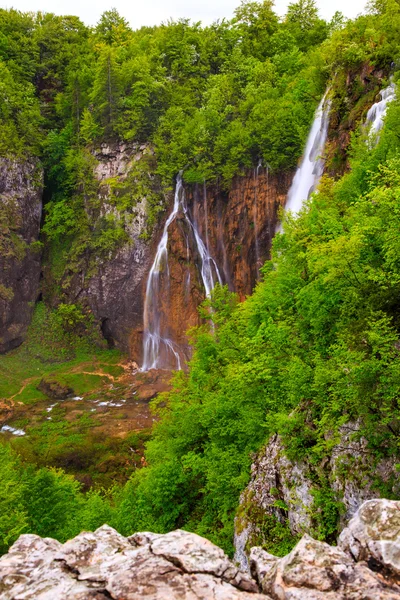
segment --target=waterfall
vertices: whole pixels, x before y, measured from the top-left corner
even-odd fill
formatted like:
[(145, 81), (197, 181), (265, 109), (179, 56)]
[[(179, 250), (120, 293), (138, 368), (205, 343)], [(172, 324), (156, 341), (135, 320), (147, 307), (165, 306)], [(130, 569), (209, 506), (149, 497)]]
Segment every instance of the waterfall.
[(327, 91), (316, 111), (313, 123), (307, 141), (303, 158), (299, 168), (297, 170), (291, 186), (288, 193), (285, 210), (289, 210), (295, 213), (299, 212), (303, 204), (315, 189), (323, 173), (324, 162), (321, 157), (324, 150), (328, 132), (329, 122), (330, 101), (326, 100), (327, 96)]
[[(183, 367), (178, 346), (165, 332), (161, 320), (161, 292), (160, 280), (163, 274), (167, 279), (167, 288), (169, 281), (168, 248), (168, 230), (180, 211), (193, 235), (197, 252), (199, 256), (201, 266), (200, 273), (206, 297), (210, 297), (212, 290), (217, 282), (222, 283), (217, 264), (210, 254), (208, 248), (208, 242), (205, 246), (195, 223), (191, 218), (187, 208), (181, 173), (177, 177), (173, 208), (164, 226), (163, 232), (147, 281), (144, 308), (143, 371), (165, 368), (173, 361), (178, 371)], [(187, 239), (187, 250), (189, 259), (189, 247)]]
[(396, 96), (396, 86), (392, 81), (389, 86), (380, 92), (381, 99), (372, 106), (367, 113), (366, 122), (366, 126), (370, 125), (369, 128), (368, 139), (370, 143), (372, 139), (372, 146), (376, 145), (379, 140), (379, 133), (383, 126), (388, 105)]

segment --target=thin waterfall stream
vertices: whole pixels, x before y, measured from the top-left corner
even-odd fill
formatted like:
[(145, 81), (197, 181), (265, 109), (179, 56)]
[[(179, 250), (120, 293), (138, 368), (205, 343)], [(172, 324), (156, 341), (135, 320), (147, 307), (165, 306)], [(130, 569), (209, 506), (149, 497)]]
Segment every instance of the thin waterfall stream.
[[(177, 370), (182, 369), (182, 361), (178, 346), (167, 334), (167, 324), (163, 323), (160, 307), (161, 303), (161, 277), (165, 276), (167, 280), (167, 289), (169, 281), (168, 246), (168, 229), (180, 212), (193, 235), (196, 250), (200, 260), (200, 274), (206, 297), (210, 297), (212, 290), (217, 282), (222, 283), (221, 276), (216, 262), (210, 254), (208, 246), (208, 233), (206, 233), (206, 244), (204, 244), (196, 224), (190, 215), (187, 207), (181, 172), (177, 178), (173, 208), (165, 223), (162, 236), (157, 248), (156, 254), (147, 281), (144, 308), (143, 361), (142, 371), (147, 371), (151, 369), (159, 369), (168, 368), (173, 364)], [(187, 257), (189, 261), (189, 243), (187, 238)], [(206, 221), (206, 230), (208, 225)]]
[(260, 276), (260, 268), (262, 265), (260, 258), (259, 230), (258, 207), (258, 194), (259, 176), (259, 172), (262, 167), (262, 162), (260, 159), (257, 166), (254, 170), (254, 189), (253, 212), (253, 221), (254, 233), (255, 247), (256, 269), (256, 279), (259, 280)]
[(288, 193), (285, 209), (297, 214), (300, 210), (304, 202), (309, 198), (311, 194), (316, 188), (323, 173), (324, 166), (324, 162), (322, 158), (327, 138), (329, 123), (329, 115), (331, 104), (326, 92), (319, 105), (316, 111), (311, 129), (308, 137), (304, 154), (301, 164), (297, 170), (291, 186)]
[(383, 127), (388, 105), (396, 96), (396, 87), (392, 80), (389, 86), (381, 91), (380, 94), (381, 99), (371, 106), (367, 114), (366, 121), (366, 126), (369, 127), (367, 143), (372, 147), (378, 144), (379, 138), (379, 133)]

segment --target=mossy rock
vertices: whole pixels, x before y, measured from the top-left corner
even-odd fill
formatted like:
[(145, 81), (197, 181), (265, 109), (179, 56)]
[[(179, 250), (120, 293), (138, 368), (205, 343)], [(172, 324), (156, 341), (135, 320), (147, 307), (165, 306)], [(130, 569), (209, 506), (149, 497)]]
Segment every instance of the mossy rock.
[(70, 395), (74, 394), (74, 390), (70, 386), (63, 382), (53, 377), (43, 377), (38, 386), (38, 390), (47, 396), (52, 399), (60, 400), (65, 399)]

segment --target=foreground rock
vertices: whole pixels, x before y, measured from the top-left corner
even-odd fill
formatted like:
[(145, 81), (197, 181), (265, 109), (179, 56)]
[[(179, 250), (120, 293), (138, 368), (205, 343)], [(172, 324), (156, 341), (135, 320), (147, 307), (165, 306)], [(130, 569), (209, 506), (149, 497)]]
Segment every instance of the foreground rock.
[(306, 535), (286, 557), (280, 559), (269, 554), (260, 548), (252, 548), (250, 555), (251, 570), (263, 591), (274, 599), (287, 600), (392, 600), (400, 599), (400, 502), (381, 500), (372, 500), (365, 503), (340, 536), (338, 547), (332, 547), (323, 542), (317, 541)]
[(197, 535), (178, 530), (165, 535), (146, 533), (136, 534), (126, 539), (106, 524), (94, 533), (83, 533), (63, 545), (54, 540), (33, 535), (22, 535), (10, 550), (9, 554), (0, 559), (0, 597), (4, 600), (31, 599), (42, 600), (104, 600), (112, 598), (116, 600), (138, 600), (142, 598), (157, 600), (183, 599), (188, 600), (205, 600), (211, 598), (218, 600), (257, 600), (266, 597), (258, 593), (258, 587), (254, 580), (238, 571), (221, 549)]
[(194, 534), (179, 530), (166, 534), (138, 533), (126, 539), (106, 524), (93, 533), (83, 533), (63, 545), (52, 539), (43, 539), (35, 535), (22, 535), (6, 555), (0, 559), (0, 597), (4, 600), (107, 600), (138, 600), (143, 598), (154, 600), (266, 600), (400, 600), (400, 502), (374, 499), (365, 503), (340, 536), (338, 548), (315, 540), (306, 534), (286, 557), (278, 558), (257, 547), (251, 548), (250, 561), (252, 578), (239, 570), (220, 549), (207, 540)]
[(34, 304), (38, 295), (41, 264), (41, 253), (37, 243), (39, 235), (42, 207), (43, 173), (34, 161), (19, 161), (0, 157), (0, 353), (9, 351), (22, 343), (31, 320)]

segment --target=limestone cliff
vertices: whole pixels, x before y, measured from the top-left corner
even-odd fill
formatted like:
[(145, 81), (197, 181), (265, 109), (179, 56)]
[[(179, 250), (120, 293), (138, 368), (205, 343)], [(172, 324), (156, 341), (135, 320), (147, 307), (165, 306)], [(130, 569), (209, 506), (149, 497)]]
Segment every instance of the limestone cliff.
[[(44, 300), (53, 306), (60, 302), (79, 303), (90, 310), (110, 347), (116, 346), (129, 353), (131, 333), (142, 328), (143, 304), (146, 279), (154, 252), (158, 228), (154, 227), (153, 235), (149, 235), (148, 216), (148, 195), (153, 194), (160, 203), (169, 203), (164, 198), (157, 179), (152, 173), (153, 151), (148, 145), (118, 143), (110, 144), (104, 143), (88, 156), (91, 172), (89, 176), (90, 188), (84, 199), (84, 207), (88, 239), (80, 239), (78, 233), (65, 249), (48, 244), (44, 270)], [(99, 247), (97, 239), (102, 236), (105, 241), (108, 233), (114, 234), (118, 233), (105, 248)], [(65, 262), (61, 274), (56, 273), (52, 265), (59, 257)]]
[(369, 451), (367, 441), (358, 435), (359, 424), (350, 423), (340, 428), (340, 439), (331, 452), (329, 458), (319, 465), (306, 460), (290, 460), (285, 453), (285, 449), (279, 436), (274, 435), (256, 457), (252, 465), (250, 482), (241, 497), (239, 509), (235, 522), (235, 537), (236, 559), (244, 570), (248, 567), (248, 557), (250, 546), (263, 543), (268, 534), (265, 530), (265, 521), (271, 516), (289, 529), (294, 536), (309, 532), (317, 533), (316, 514), (322, 508), (315, 505), (314, 493), (327, 486), (331, 499), (337, 507), (337, 530), (342, 530), (364, 502), (377, 496), (384, 490), (397, 495), (399, 491), (399, 485), (394, 458), (378, 459)]
[[(114, 250), (100, 256), (95, 247), (84, 252), (75, 265), (68, 264), (59, 282), (55, 285), (51, 281), (53, 274), (48, 260), (44, 269), (44, 285), (46, 300), (55, 304), (60, 300), (60, 296), (51, 297), (50, 289), (62, 290), (62, 295), (69, 302), (83, 304), (90, 309), (109, 344), (120, 348), (141, 365), (143, 338), (143, 312), (147, 279), (165, 223), (173, 203), (173, 191), (165, 192), (154, 173), (156, 166), (152, 149), (147, 145), (115, 143), (103, 145), (92, 153), (94, 183), (92, 197), (85, 200), (85, 210), (89, 220), (93, 239), (106, 219), (113, 219), (124, 234), (123, 243), (119, 243)], [(293, 173), (271, 175), (267, 169), (259, 168), (233, 180), (230, 190), (219, 189), (218, 185), (185, 185), (187, 209), (203, 240), (217, 264), (223, 281), (242, 298), (251, 293), (259, 275), (259, 268), (269, 256), (271, 241), (276, 228), (279, 207), (283, 206)], [(179, 214), (170, 227), (168, 240), (169, 272), (168, 285), (159, 300), (161, 317), (165, 322), (168, 335), (179, 348), (184, 359), (189, 358), (191, 352), (186, 335), (187, 329), (200, 323), (197, 306), (206, 298), (200, 271), (201, 262), (192, 232), (184, 216)], [(149, 228), (148, 193), (156, 197), (157, 210), (155, 220)], [(146, 186), (139, 180), (146, 178)]]
[(2, 599), (68, 600), (137, 600), (141, 599), (162, 600), (252, 600), (399, 600), (400, 593), (400, 503), (386, 500), (371, 500), (364, 504), (341, 535), (336, 548), (312, 538), (306, 534), (286, 557), (280, 559), (257, 547), (252, 548), (250, 554), (251, 576), (240, 571), (217, 546), (195, 534), (179, 530), (167, 534), (137, 533), (126, 539), (106, 524), (93, 533), (83, 533), (62, 545), (55, 540), (34, 535), (22, 535), (0, 561), (0, 592)]
[(43, 173), (35, 161), (0, 158), (0, 326), (0, 352), (6, 352), (18, 346), (23, 342), (31, 317), (34, 305), (38, 295), (41, 264), (40, 260), (41, 254), (38, 241), (42, 210)]
[[(234, 180), (229, 190), (222, 190), (216, 185), (207, 187), (203, 185), (186, 186), (187, 210), (211, 256), (215, 260), (222, 280), (243, 299), (251, 293), (259, 276), (259, 269), (270, 255), (271, 242), (277, 226), (279, 208), (283, 206), (292, 177), (291, 173), (271, 175), (268, 170), (260, 168)], [(191, 228), (181, 211), (169, 228), (168, 247), (168, 281), (163, 283), (163, 291), (159, 294), (160, 316), (163, 330), (167, 332), (167, 337), (173, 340), (183, 359), (189, 359), (190, 353), (186, 332), (191, 327), (200, 324), (198, 306), (206, 298), (201, 276), (201, 261)], [(141, 364), (141, 337), (134, 333), (131, 338), (131, 354)], [(160, 238), (161, 231), (154, 238)], [(133, 332), (139, 332), (136, 325)]]

